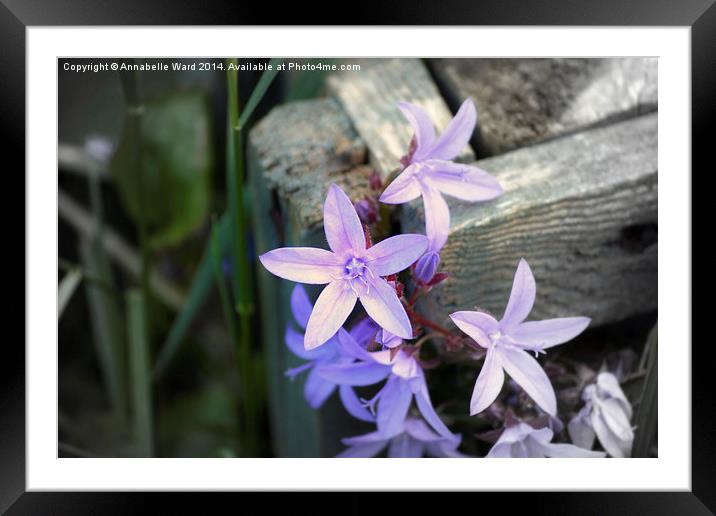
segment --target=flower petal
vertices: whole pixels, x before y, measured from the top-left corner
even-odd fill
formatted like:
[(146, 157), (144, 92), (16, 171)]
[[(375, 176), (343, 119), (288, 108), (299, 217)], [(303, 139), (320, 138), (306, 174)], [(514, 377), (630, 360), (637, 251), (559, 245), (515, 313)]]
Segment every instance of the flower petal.
[(504, 382), (504, 377), (501, 353), (493, 348), (488, 350), (483, 366), (479, 374), (474, 387), (470, 405), (470, 415), (475, 415), (483, 411), (493, 403), (499, 394)]
[(359, 346), (364, 347), (372, 340), (376, 338), (376, 334), (380, 328), (373, 320), (368, 317), (365, 317), (352, 326), (349, 332), (358, 344)]
[(517, 349), (507, 348), (502, 348), (500, 352), (504, 369), (544, 411), (553, 416), (556, 416), (556, 398), (554, 390), (545, 372), (536, 360), (525, 351)]
[(373, 457), (380, 453), (387, 443), (387, 440), (384, 441), (366, 444), (355, 445), (348, 448), (336, 456), (336, 458), (368, 458)]
[(500, 322), (500, 326), (506, 331), (520, 323), (529, 315), (534, 303), (536, 291), (536, 284), (530, 268), (526, 260), (520, 259), (517, 270), (515, 274), (509, 300), (503, 316)]
[(450, 226), (450, 214), (448, 206), (446, 202), (438, 190), (426, 183), (420, 181), (420, 187), (422, 194), (425, 215), (426, 231), (426, 235), (428, 239), (428, 248), (430, 251), (437, 252), (443, 247), (448, 238)]
[(632, 443), (631, 441), (624, 441), (618, 438), (609, 428), (603, 419), (599, 411), (593, 411), (591, 415), (591, 422), (600, 443), (609, 455), (616, 458), (622, 458), (626, 457), (630, 454)]
[(509, 332), (510, 337), (517, 343), (528, 348), (545, 349), (568, 341), (580, 334), (589, 324), (592, 319), (585, 317), (570, 317), (566, 318), (559, 318), (537, 321), (523, 322)]
[(421, 107), (405, 102), (399, 102), (398, 107), (410, 123), (413, 129), (417, 145), (414, 155), (415, 159), (420, 159), (421, 156), (433, 146), (435, 139), (435, 129), (431, 120), (427, 113)]
[(603, 419), (612, 432), (621, 440), (626, 442), (634, 440), (634, 434), (629, 419), (626, 415), (620, 402), (613, 398), (605, 401), (601, 402), (601, 408)]
[(497, 442), (491, 449), (486, 456), (486, 458), (512, 458), (511, 451), (511, 444)]
[(476, 110), (472, 99), (468, 98), (462, 104), (457, 113), (448, 126), (442, 133), (429, 152), (430, 157), (447, 160), (455, 158), (467, 145), (473, 133), (476, 123)]
[(342, 355), (363, 361), (372, 362), (373, 358), (372, 354), (369, 352), (357, 342), (353, 335), (342, 328), (339, 328), (337, 335), (337, 344)]
[(304, 394), (307, 401), (311, 408), (316, 409), (320, 408), (326, 400), (332, 393), (335, 389), (336, 385), (333, 383), (322, 378), (315, 368), (309, 373), (304, 389)]
[(426, 423), (426, 422), (416, 417), (410, 416), (405, 420), (405, 431), (415, 439), (424, 442), (432, 442), (443, 441), (445, 438), (434, 432)]
[(384, 190), (379, 199), (380, 202), (388, 204), (402, 204), (413, 200), (420, 196), (421, 193), (418, 181), (414, 176), (414, 172), (416, 168), (414, 165), (410, 165), (393, 180)]
[(595, 437), (595, 433), (591, 425), (589, 417), (589, 408), (585, 407), (581, 412), (569, 421), (568, 426), (568, 432), (573, 443), (580, 448), (591, 450), (594, 444)]
[(429, 171), (426, 175), (426, 181), (436, 189), (443, 193), (464, 201), (475, 202), (491, 200), (503, 195), (503, 188), (495, 177), (476, 166), (439, 160), (431, 160), (424, 162)]
[(492, 316), (483, 312), (473, 311), (458, 311), (449, 315), (456, 326), (474, 340), (481, 346), (485, 348), (489, 348), (491, 341), (488, 335), (498, 330), (499, 324)]
[(443, 441), (439, 442), (425, 444), (426, 451), (428, 456), (436, 458), (468, 458), (469, 456), (458, 451), (456, 445), (447, 441)]
[(341, 439), (341, 442), (347, 446), (352, 446), (368, 444), (375, 443), (383, 443), (384, 446), (387, 442), (393, 436), (387, 437), (378, 431), (374, 431), (369, 433), (357, 436), (345, 438)]
[(349, 286), (342, 280), (335, 280), (328, 284), (319, 296), (307, 324), (304, 342), (305, 349), (309, 350), (317, 347), (329, 340), (343, 324), (355, 306), (357, 296)]
[(366, 243), (363, 227), (352, 203), (346, 194), (336, 184), (331, 184), (324, 205), (324, 229), (328, 243), (333, 252), (342, 257), (348, 254), (352, 254), (360, 257), (365, 250)]
[(425, 382), (423, 380), (423, 384), (415, 395), (416, 404), (423, 417), (432, 428), (442, 437), (451, 440), (455, 440), (456, 438), (440, 418), (435, 410), (430, 398)]
[(313, 306), (309, 299), (305, 289), (301, 284), (297, 284), (292, 291), (290, 300), (292, 312), (294, 318), (301, 328), (305, 329), (309, 318), (313, 308)]
[(405, 433), (402, 433), (392, 439), (389, 446), (387, 454), (389, 458), (422, 458), (424, 447), (422, 443), (414, 439)]
[(385, 276), (399, 272), (407, 268), (420, 258), (425, 252), (428, 246), (428, 242), (426, 236), (415, 234), (402, 234), (385, 239), (366, 250), (365, 255), (366, 263), (374, 274), (380, 276)]
[(335, 254), (327, 250), (307, 247), (286, 247), (272, 250), (258, 257), (263, 265), (272, 274), (291, 281), (310, 284), (326, 284), (343, 273), (343, 265)]
[(631, 404), (621, 388), (618, 379), (614, 375), (608, 372), (602, 372), (597, 377), (597, 385), (600, 393), (604, 393), (613, 398), (619, 400), (623, 408), (626, 415), (629, 420), (632, 416), (632, 409)]
[(603, 458), (607, 455), (602, 452), (593, 451), (581, 448), (570, 444), (558, 443), (550, 443), (546, 444), (541, 444), (542, 452), (545, 456), (553, 458)]
[(285, 335), (285, 341), (290, 351), (297, 356), (305, 360), (316, 360), (336, 352), (336, 347), (337, 343), (329, 341), (321, 347), (310, 350), (306, 350), (304, 347), (304, 334), (297, 331), (288, 325)]
[(377, 426), (379, 431), (385, 435), (395, 435), (401, 431), (411, 403), (413, 395), (407, 382), (395, 376), (391, 376), (386, 384), (381, 391), (377, 411)]
[(381, 381), (387, 377), (390, 373), (390, 367), (374, 363), (362, 362), (357, 362), (353, 364), (344, 364), (322, 365), (316, 366), (319, 375), (323, 378), (339, 385), (362, 386), (372, 385)]
[(413, 333), (411, 324), (406, 312), (395, 291), (385, 280), (379, 277), (372, 277), (366, 276), (369, 288), (363, 290), (360, 295), (360, 300), (368, 315), (383, 328), (396, 335), (404, 339), (409, 339), (413, 338)]
[(347, 412), (354, 417), (360, 420), (372, 423), (375, 423), (375, 417), (366, 406), (362, 404), (352, 387), (345, 385), (339, 385), (339, 395), (343, 405)]

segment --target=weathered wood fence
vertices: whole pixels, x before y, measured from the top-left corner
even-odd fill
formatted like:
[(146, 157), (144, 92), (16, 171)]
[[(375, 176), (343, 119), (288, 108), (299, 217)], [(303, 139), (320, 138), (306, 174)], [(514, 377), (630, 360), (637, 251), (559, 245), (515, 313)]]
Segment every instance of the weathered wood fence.
[[(501, 314), (519, 257), (527, 257), (536, 277), (539, 291), (533, 317), (588, 315), (601, 325), (657, 308), (657, 118), (656, 59), (459, 59), (422, 61), (413, 59), (360, 60), (361, 70), (330, 75), (325, 99), (292, 103), (275, 109), (251, 131), (249, 145), (257, 253), (282, 245), (325, 245), (321, 220), (322, 203), (329, 184), (335, 181), (357, 200), (367, 191), (369, 174), (375, 168), (386, 178), (407, 150), (412, 131), (395, 104), (399, 99), (415, 103), (427, 110), (441, 131), (461, 101), (472, 96), (478, 111), (478, 127), (471, 144), (458, 159), (476, 163), (500, 179), (506, 194), (492, 203), (469, 204), (451, 200), (451, 235), (441, 255), (451, 278), (432, 291), (419, 308), (442, 320), (452, 311), (477, 306)], [(315, 456), (336, 453), (337, 440), (348, 426), (335, 401), (318, 414), (307, 407), (302, 397), (302, 382), (285, 379), (282, 371), (298, 363), (282, 344), (285, 325), (291, 319), (288, 296), (293, 285), (275, 278), (258, 267), (262, 310), (277, 453), (286, 456)], [(400, 218), (404, 230), (424, 232), (421, 202), (403, 206)], [(297, 420), (314, 433), (292, 432), (290, 422)]]

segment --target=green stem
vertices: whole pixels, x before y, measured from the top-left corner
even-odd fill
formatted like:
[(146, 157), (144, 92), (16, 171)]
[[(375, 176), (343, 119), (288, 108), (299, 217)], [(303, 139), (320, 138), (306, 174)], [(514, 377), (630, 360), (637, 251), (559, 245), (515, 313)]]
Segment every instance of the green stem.
[(134, 138), (133, 152), (134, 169), (136, 176), (135, 184), (137, 189), (138, 209), (138, 228), (141, 260), (140, 285), (144, 300), (145, 320), (145, 328), (147, 332), (147, 338), (151, 334), (149, 312), (150, 298), (150, 261), (146, 212), (146, 194), (143, 183), (142, 158), (142, 121), (145, 108), (141, 94), (140, 79), (137, 71), (120, 71), (121, 81), (127, 107), (127, 121), (130, 131)]
[(129, 342), (130, 370), (132, 379), (131, 386), (133, 405), (134, 434), (137, 445), (137, 454), (141, 457), (150, 457), (154, 455), (153, 437), (152, 404), (150, 369), (145, 315), (146, 311), (145, 302), (141, 291), (132, 288), (127, 294), (128, 327), (127, 331)]
[(253, 307), (252, 290), (252, 282), (248, 257), (247, 236), (247, 224), (243, 190), (244, 184), (244, 170), (242, 142), (242, 129), (239, 116), (239, 95), (238, 88), (237, 59), (228, 59), (227, 68), (227, 81), (229, 116), (229, 131), (227, 145), (227, 184), (232, 228), (232, 255), (233, 267), (232, 282), (236, 311), (239, 317), (239, 338), (238, 355), (244, 427), (247, 453), (255, 453), (256, 439), (256, 412), (253, 398), (250, 394), (254, 389), (252, 378), (251, 336)]

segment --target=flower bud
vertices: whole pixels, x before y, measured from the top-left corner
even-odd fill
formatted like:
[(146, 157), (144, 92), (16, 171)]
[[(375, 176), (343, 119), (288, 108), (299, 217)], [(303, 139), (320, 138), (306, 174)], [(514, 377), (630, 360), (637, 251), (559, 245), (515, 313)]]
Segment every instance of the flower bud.
[(354, 204), (357, 213), (361, 221), (365, 224), (369, 225), (375, 223), (377, 220), (377, 208), (374, 202), (368, 198), (364, 198)]
[(415, 269), (415, 276), (420, 283), (427, 284), (432, 280), (439, 265), (440, 261), (439, 254), (434, 252), (428, 252), (417, 261)]

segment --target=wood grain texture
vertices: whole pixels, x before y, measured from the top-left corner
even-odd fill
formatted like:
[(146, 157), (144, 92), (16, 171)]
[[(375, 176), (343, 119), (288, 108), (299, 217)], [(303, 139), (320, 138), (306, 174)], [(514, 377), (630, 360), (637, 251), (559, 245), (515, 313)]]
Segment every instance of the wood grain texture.
[[(453, 116), (434, 83), (424, 64), (418, 59), (366, 59), (349, 61), (361, 65), (361, 71), (347, 71), (331, 75), (327, 82), (329, 91), (339, 100), (369, 150), (370, 163), (385, 177), (393, 170), (400, 166), (399, 159), (407, 153), (413, 132), (408, 122), (397, 107), (397, 102), (404, 101), (418, 105), (427, 111), (439, 133), (448, 125)], [(457, 161), (470, 161), (474, 159), (473, 150), (466, 146)]]
[[(419, 308), (439, 321), (447, 322), (448, 313), (480, 307), (500, 317), (505, 306), (518, 260), (523, 256), (530, 263), (537, 282), (537, 299), (530, 319), (578, 315), (593, 317), (593, 325), (615, 321), (657, 308), (657, 115), (650, 114), (479, 161), (477, 165), (495, 175), (505, 189), (505, 195), (492, 203), (472, 204), (451, 200), (451, 233), (442, 255), (442, 269), (450, 272), (450, 278), (432, 291)], [(404, 231), (423, 231), (424, 221), (420, 200), (404, 206), (401, 218)]]
[(487, 156), (550, 139), (592, 126), (657, 110), (657, 58), (571, 58), (567, 59), (435, 59), (429, 61), (429, 65), (447, 99), (453, 107), (467, 97), (473, 97), (478, 113), (478, 128), (472, 142), (479, 156)]
[(250, 134), (250, 144), (254, 150), (268, 189), (275, 191), (292, 223), (302, 230), (309, 231), (322, 226), (322, 207), (328, 187), (333, 181), (357, 200), (368, 190), (370, 170), (362, 166), (367, 159), (366, 146), (355, 131), (350, 120), (335, 100), (327, 98), (293, 103), (275, 108), (257, 124)]

